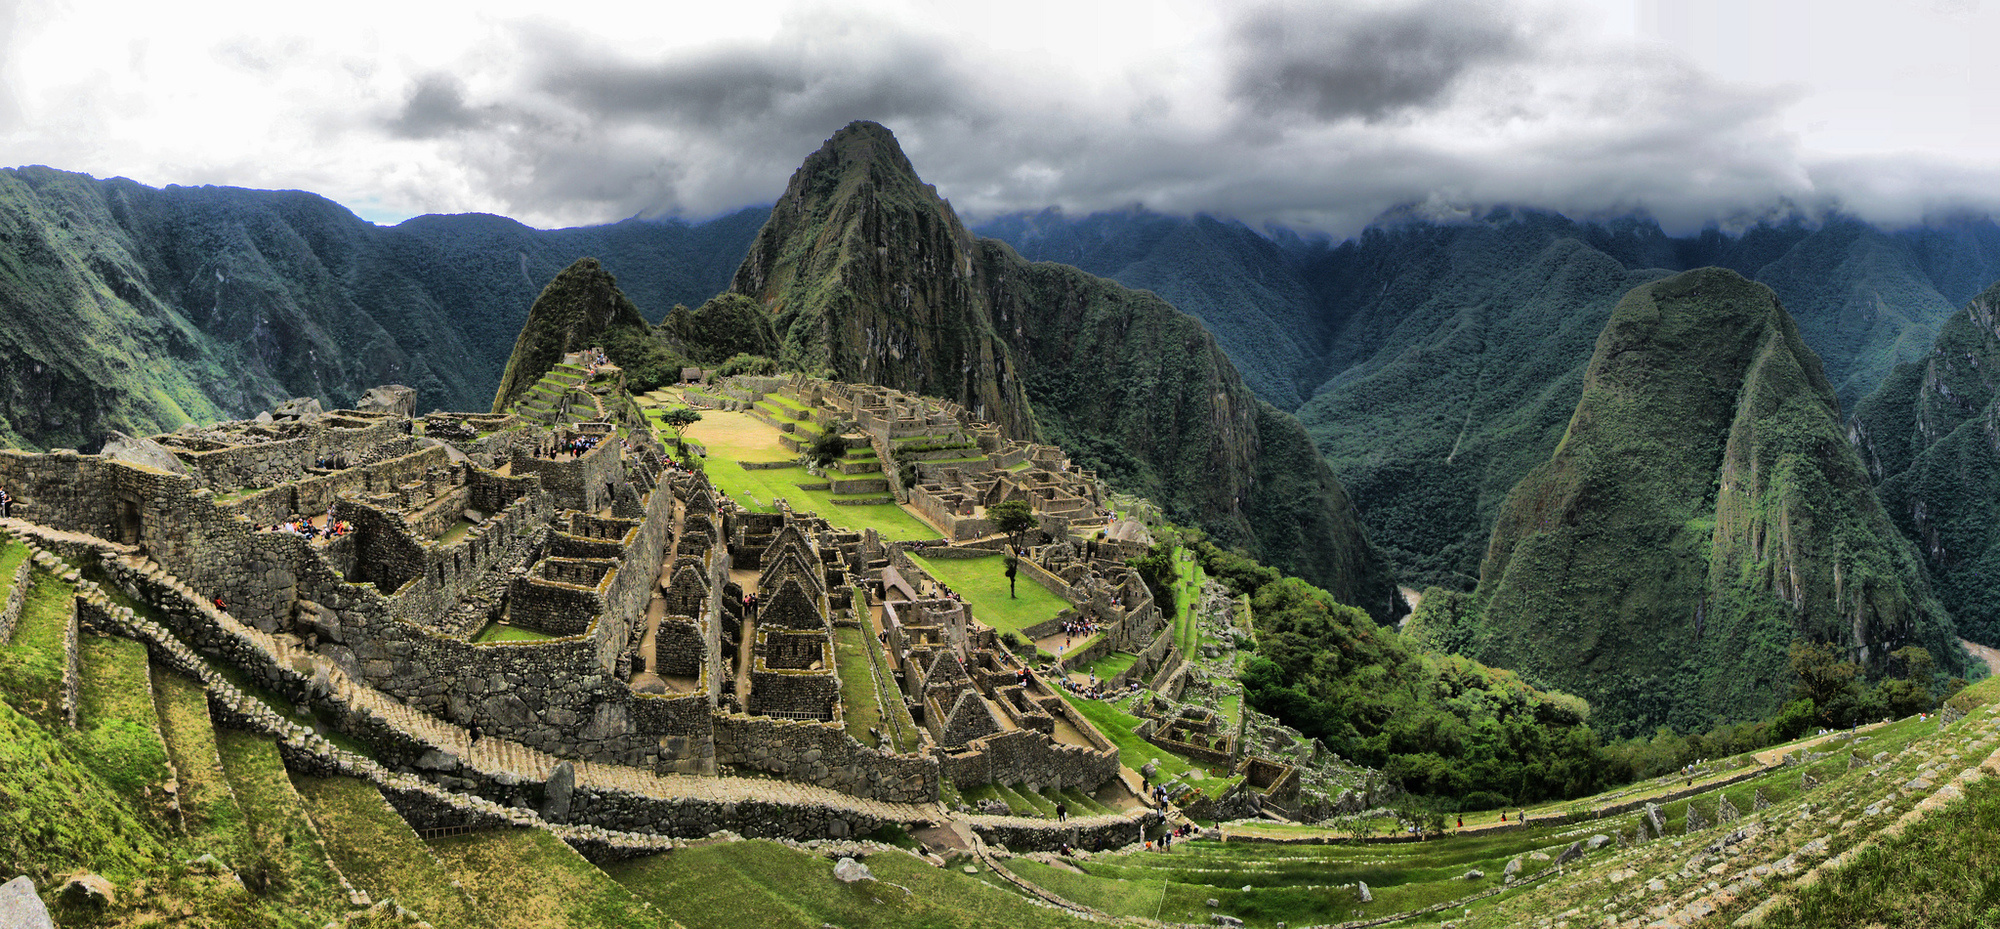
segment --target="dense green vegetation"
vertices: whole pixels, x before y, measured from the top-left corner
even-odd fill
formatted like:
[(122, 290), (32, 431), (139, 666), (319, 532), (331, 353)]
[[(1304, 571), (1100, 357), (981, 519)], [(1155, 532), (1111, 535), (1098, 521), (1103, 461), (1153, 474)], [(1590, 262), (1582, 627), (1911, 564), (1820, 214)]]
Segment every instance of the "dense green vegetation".
[(755, 301), (736, 293), (723, 293), (690, 310), (685, 305), (675, 305), (658, 328), (677, 349), (699, 364), (713, 365), (725, 362), (739, 354), (770, 357), (777, 354), (778, 344), (771, 316)]

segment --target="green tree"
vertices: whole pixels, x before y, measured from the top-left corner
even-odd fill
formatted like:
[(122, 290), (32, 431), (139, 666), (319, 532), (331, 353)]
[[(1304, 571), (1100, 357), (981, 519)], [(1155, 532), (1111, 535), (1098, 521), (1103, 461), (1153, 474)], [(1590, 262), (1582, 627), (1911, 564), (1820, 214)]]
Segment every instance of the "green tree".
[(1022, 536), (1027, 532), (1037, 527), (1039, 523), (1027, 501), (1015, 499), (1001, 502), (986, 508), (986, 516), (996, 529), (1011, 536), (1012, 546), (1017, 549), (1022, 546)]
[(847, 445), (844, 436), (834, 429), (830, 429), (814, 440), (808, 447), (807, 454), (816, 466), (823, 468), (845, 456)]
[(687, 428), (702, 419), (701, 413), (687, 406), (667, 410), (660, 418), (663, 423), (675, 432), (677, 449), (683, 446), (684, 433)]
[(1820, 724), (1830, 727), (1844, 726), (1854, 718), (1863, 699), (1858, 681), (1861, 669), (1857, 663), (1845, 659), (1839, 649), (1829, 643), (1818, 643), (1795, 639), (1789, 650), (1790, 668), (1799, 679), (1793, 690), (1793, 699), (1810, 699), (1817, 711)]

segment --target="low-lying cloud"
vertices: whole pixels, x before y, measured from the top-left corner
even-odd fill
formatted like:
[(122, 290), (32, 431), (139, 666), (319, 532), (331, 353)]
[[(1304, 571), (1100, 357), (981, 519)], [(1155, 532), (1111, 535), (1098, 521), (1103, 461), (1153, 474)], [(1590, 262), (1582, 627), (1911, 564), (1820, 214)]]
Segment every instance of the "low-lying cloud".
[[(1842, 202), (1894, 219), (1965, 201), (1982, 206), (1996, 170), (1943, 156), (1822, 154), (1804, 148), (1794, 118), (1807, 89), (1728, 81), (1668, 47), (1590, 28), (1575, 13), (1591, 0), (1353, 0), (1336, 4), (1287, 0), (1248, 8), (1166, 0), (1086, 25), (1087, 9), (1050, 1), (1033, 10), (951, 9), (868, 0), (869, 8), (784, 6), (759, 26), (664, 44), (621, 34), (627, 20), (590, 14), (535, 21), (439, 15), (386, 50), (363, 24), (320, 39), (320, 20), (254, 34), (212, 35), (166, 12), (129, 24), (129, 39), (104, 39), (114, 24), (42, 19), (8, 37), (9, 6), (1, 0), (0, 119), (18, 98), (18, 126), (0, 125), (0, 150), (14, 159), (159, 182), (310, 188), (384, 219), (420, 212), (493, 211), (546, 227), (665, 215), (698, 218), (776, 199), (802, 159), (848, 121), (873, 119), (894, 130), (919, 172), (969, 217), (1055, 206), (1076, 212), (1136, 205), (1353, 233), (1385, 209), (1405, 203), (1520, 204), (1584, 213), (1640, 207), (1681, 225), (1777, 202)], [(131, 55), (83, 53), (125, 40)]]

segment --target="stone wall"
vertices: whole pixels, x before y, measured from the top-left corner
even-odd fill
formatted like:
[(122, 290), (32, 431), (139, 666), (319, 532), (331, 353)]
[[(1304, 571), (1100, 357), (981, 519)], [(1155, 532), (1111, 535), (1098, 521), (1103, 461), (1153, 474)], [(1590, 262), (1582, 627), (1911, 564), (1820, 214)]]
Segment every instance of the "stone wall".
[(34, 566), (33, 558), (24, 558), (14, 573), (10, 590), (5, 602), (4, 608), (0, 608), (0, 646), (9, 642), (24, 605)]
[(1143, 832), (1147, 814), (1124, 817), (1097, 817), (1090, 821), (1058, 823), (1045, 820), (1007, 820), (996, 817), (982, 817), (973, 821), (972, 826), (984, 842), (1005, 846), (1010, 852), (1055, 851), (1064, 843), (1083, 850), (1110, 850), (1145, 841)]
[(720, 763), (761, 770), (870, 799), (916, 803), (936, 801), (940, 794), (940, 765), (935, 757), (886, 754), (853, 741), (839, 724), (784, 720), (738, 714), (719, 714), (714, 717), (716, 759)]
[(1094, 790), (1120, 775), (1120, 764), (1117, 750), (1094, 750), (1084, 747), (1051, 742), (1044, 734), (1028, 730), (1012, 730), (974, 740), (962, 751), (948, 753), (941, 759), (946, 775), (960, 787), (994, 783), (1009, 784), (1027, 784), (1036, 789), (1042, 788)]
[(291, 438), (283, 438), (206, 451), (175, 449), (175, 455), (196, 475), (201, 485), (221, 493), (245, 487), (268, 487), (305, 478), (318, 460), (330, 457), (356, 463), (384, 444), (402, 438), (402, 423), (385, 419), (372, 425), (357, 427), (334, 427), (324, 424), (284, 426), (285, 431), (304, 433)]

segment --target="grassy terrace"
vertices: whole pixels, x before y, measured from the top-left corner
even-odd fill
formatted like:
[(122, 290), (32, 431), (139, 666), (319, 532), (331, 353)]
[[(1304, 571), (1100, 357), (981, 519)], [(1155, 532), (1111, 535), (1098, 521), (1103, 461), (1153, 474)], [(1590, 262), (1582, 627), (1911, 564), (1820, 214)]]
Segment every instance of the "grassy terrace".
[(0, 649), (0, 691), (24, 714), (46, 725), (52, 725), (58, 715), (64, 656), (62, 643), (73, 589), (71, 585), (41, 570), (36, 570), (29, 577), (30, 588), (10, 642)]
[(1070, 605), (1026, 576), (1019, 577), (1014, 589), (1018, 596), (1010, 597), (1002, 556), (988, 558), (966, 559), (932, 559), (912, 556), (935, 578), (947, 585), (973, 605), (974, 619), (1003, 632), (1016, 631), (1052, 619)]
[[(739, 463), (795, 462), (796, 456), (779, 445), (780, 431), (744, 413), (704, 410), (702, 419), (687, 430), (688, 440), (706, 447), (709, 455), (704, 467), (714, 484), (735, 501), (756, 511), (775, 512), (775, 499), (784, 498), (795, 510), (816, 512), (836, 526), (857, 531), (872, 528), (891, 540), (936, 539), (938, 532), (894, 503), (867, 505), (840, 505), (835, 501), (874, 498), (881, 494), (837, 495), (825, 490), (803, 490), (799, 484), (824, 482), (793, 463), (777, 469), (744, 469)], [(672, 431), (657, 427), (664, 440), (670, 440)]]
[(831, 862), (769, 841), (746, 841), (682, 849), (670, 855), (644, 858), (606, 866), (613, 878), (684, 926), (726, 926), (735, 929), (786, 929), (826, 925), (878, 929), (1068, 929), (1093, 925), (951, 869), (938, 869), (905, 854), (885, 852), (871, 855), (866, 862), (877, 880), (843, 884), (833, 879)]
[(1205, 574), (1199, 562), (1193, 558), (1193, 553), (1185, 549), (1178, 549), (1175, 553), (1176, 578), (1173, 586), (1176, 608), (1174, 623), (1176, 643), (1184, 655), (1193, 655), (1201, 637), (1198, 613)]
[[(537, 829), (499, 829), (433, 840), (427, 844), (475, 903), (482, 925), (510, 929), (549, 929), (553, 927), (657, 928), (663, 923), (659, 913), (617, 884), (550, 833)], [(725, 921), (703, 925), (742, 925)]]
[(1171, 779), (1181, 779), (1214, 797), (1236, 779), (1218, 765), (1214, 770), (1147, 742), (1132, 732), (1141, 720), (1125, 710), (1126, 701), (1100, 701), (1083, 698), (1064, 692), (1063, 697), (1119, 749), (1121, 764), (1136, 771), (1152, 760), (1158, 759), (1160, 775), (1156, 783)]
[[(874, 746), (877, 742), (870, 734), (870, 728), (891, 736), (899, 753), (917, 749), (914, 724), (906, 708), (899, 704), (886, 707), (886, 712), (900, 715), (900, 727), (885, 719), (885, 708), (877, 688), (872, 655), (879, 655), (880, 644), (865, 629), (843, 627), (834, 629), (837, 669), (841, 684), (841, 697), (846, 729), (850, 736), (864, 745)], [(893, 690), (896, 684), (890, 679), (883, 684)]]
[(486, 924), (465, 894), (452, 886), (450, 877), (420, 839), (371, 784), (354, 778), (316, 778), (299, 776), (293, 780), (309, 814), (325, 838), (331, 858), (352, 883), (378, 899), (391, 898), (426, 921), (444, 929), (469, 929)]
[[(180, 803), (191, 837), (207, 851), (228, 862), (247, 861), (251, 850), (249, 827), (235, 795), (224, 776), (215, 731), (209, 717), (206, 695), (199, 683), (165, 671), (154, 678), (153, 685), (159, 720), (180, 782)], [(140, 658), (142, 668), (145, 656), (141, 645)]]
[(248, 824), (254, 852), (253, 873), (272, 884), (283, 887), (288, 898), (332, 899), (341, 894), (338, 878), (327, 865), (327, 855), (302, 810), (301, 800), (292, 786), (273, 739), (240, 730), (216, 730), (215, 739), (227, 778)]

